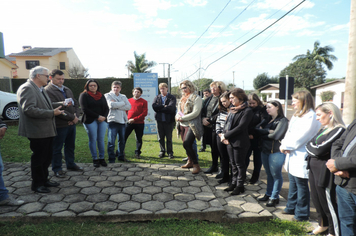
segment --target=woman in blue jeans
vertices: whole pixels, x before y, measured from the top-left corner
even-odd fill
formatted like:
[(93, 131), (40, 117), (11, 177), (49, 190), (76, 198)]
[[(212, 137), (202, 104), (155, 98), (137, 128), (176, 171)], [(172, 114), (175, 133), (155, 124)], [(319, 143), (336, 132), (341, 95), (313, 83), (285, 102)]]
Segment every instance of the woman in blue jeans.
[[(104, 157), (105, 151), (105, 147), (104, 140), (107, 127), (106, 119), (108, 115), (109, 109), (105, 97), (100, 93), (98, 81), (91, 79), (87, 81), (84, 87), (84, 91), (80, 95), (79, 102), (84, 113), (82, 118), (82, 122), (87, 133), (89, 138), (89, 146), (93, 160), (94, 167), (107, 166)], [(99, 153), (99, 158), (97, 154), (97, 149), (96, 145), (98, 145)]]
[(292, 94), (292, 106), (296, 111), (290, 121), (287, 133), (281, 143), (280, 150), (282, 153), (286, 154), (285, 167), (289, 177), (289, 186), (288, 199), (285, 210), (281, 213), (294, 215), (293, 221), (308, 221), (310, 214), (310, 196), (308, 182), (309, 173), (307, 169), (307, 152), (305, 146), (310, 139), (316, 135), (321, 125), (319, 121), (316, 120), (316, 115), (314, 111), (314, 100), (311, 94), (307, 91), (300, 91)]
[(267, 176), (267, 189), (265, 195), (257, 200), (262, 201), (269, 201), (266, 205), (268, 207), (275, 207), (275, 205), (279, 203), (279, 193), (282, 187), (283, 182), (282, 173), (282, 167), (285, 160), (285, 154), (280, 152), (280, 140), (283, 139), (286, 132), (288, 128), (288, 119), (284, 116), (283, 111), (282, 105), (277, 101), (269, 101), (267, 104), (267, 112), (269, 116), (269, 122), (263, 122), (263, 127), (256, 127), (255, 132), (260, 135), (261, 141), (261, 150), (262, 162), (266, 172)]

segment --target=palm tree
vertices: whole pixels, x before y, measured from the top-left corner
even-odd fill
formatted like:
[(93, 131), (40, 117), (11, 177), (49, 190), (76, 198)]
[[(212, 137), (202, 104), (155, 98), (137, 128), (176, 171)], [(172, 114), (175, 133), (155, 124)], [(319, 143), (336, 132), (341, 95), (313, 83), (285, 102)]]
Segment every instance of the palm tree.
[(153, 61), (147, 61), (145, 57), (145, 53), (138, 55), (135, 50), (134, 54), (135, 60), (135, 64), (133, 61), (129, 60), (126, 65), (127, 67), (131, 72), (132, 73), (149, 73), (151, 72), (150, 68), (154, 67), (157, 63)]
[(305, 54), (298, 55), (293, 58), (293, 60), (304, 59), (306, 58), (311, 59), (322, 65), (323, 63), (329, 70), (333, 69), (333, 61), (337, 61), (337, 57), (331, 54), (330, 53), (334, 51), (334, 48), (331, 46), (320, 47), (320, 43), (319, 41), (315, 41), (314, 46), (314, 48), (312, 52), (309, 51), (311, 50), (307, 50), (307, 53)]

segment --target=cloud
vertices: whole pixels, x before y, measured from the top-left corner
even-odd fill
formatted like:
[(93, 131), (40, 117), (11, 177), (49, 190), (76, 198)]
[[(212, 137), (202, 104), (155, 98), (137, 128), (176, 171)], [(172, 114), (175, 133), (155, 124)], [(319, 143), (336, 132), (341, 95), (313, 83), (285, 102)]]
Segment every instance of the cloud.
[[(304, 17), (288, 15), (274, 26), (278, 26), (278, 28), (274, 28), (276, 31), (277, 35), (288, 35), (300, 31), (305, 32), (301, 35), (312, 35), (312, 29), (317, 28), (326, 24), (322, 21), (316, 22), (318, 21), (309, 21)], [(275, 19), (267, 19), (267, 14), (262, 14), (259, 16), (250, 18), (246, 21), (237, 25), (232, 29), (241, 29), (247, 31), (255, 30), (256, 31), (260, 31), (264, 29), (271, 24), (277, 20)]]
[(336, 31), (345, 30), (349, 30), (350, 24), (348, 23), (346, 24), (345, 24), (333, 26), (330, 28), (328, 29), (331, 31)]
[(154, 19), (149, 19), (145, 20), (145, 23), (147, 27), (153, 26), (157, 28), (167, 28), (168, 25), (171, 20), (172, 19), (165, 19), (156, 18), (156, 19), (152, 20)]
[(157, 16), (158, 9), (159, 10), (166, 10), (172, 7), (174, 7), (178, 5), (173, 5), (169, 2), (171, 1), (159, 0), (134, 0), (135, 3), (133, 4), (139, 12), (143, 13), (147, 16), (149, 17), (153, 17)]
[[(280, 9), (282, 5), (283, 6), (286, 6), (286, 1), (284, 0), (264, 0), (266, 1), (259, 2), (253, 6), (259, 9)], [(305, 8), (310, 8), (314, 7), (315, 4), (309, 1), (305, 1), (301, 6)], [(293, 0), (287, 4), (289, 5), (287, 6), (295, 6), (300, 3), (300, 0)]]
[(187, 0), (184, 2), (194, 7), (199, 6), (204, 6), (208, 3), (207, 0)]

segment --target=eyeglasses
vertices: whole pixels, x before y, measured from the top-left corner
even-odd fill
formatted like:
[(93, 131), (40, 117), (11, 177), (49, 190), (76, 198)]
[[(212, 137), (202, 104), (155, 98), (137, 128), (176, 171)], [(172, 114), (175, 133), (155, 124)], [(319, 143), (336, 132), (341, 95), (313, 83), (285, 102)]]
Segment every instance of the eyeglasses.
[(89, 87), (97, 87), (97, 85), (89, 85)]
[(182, 87), (181, 90), (183, 90), (187, 89), (187, 87)]
[(50, 75), (40, 74), (38, 75), (42, 75), (46, 77), (47, 77), (48, 80), (49, 76)]

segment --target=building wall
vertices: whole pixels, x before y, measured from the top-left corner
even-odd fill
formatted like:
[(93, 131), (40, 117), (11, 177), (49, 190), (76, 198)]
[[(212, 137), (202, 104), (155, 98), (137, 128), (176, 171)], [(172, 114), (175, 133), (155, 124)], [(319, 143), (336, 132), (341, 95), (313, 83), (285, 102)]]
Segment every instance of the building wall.
[(322, 102), (320, 95), (322, 92), (329, 91), (333, 91), (336, 93), (333, 98), (333, 103), (339, 107), (340, 108), (342, 108), (343, 96), (343, 95), (345, 91), (345, 83), (339, 82), (340, 83), (336, 83), (329, 85), (324, 86), (316, 89), (315, 104), (317, 106), (321, 104)]
[(0, 60), (0, 78), (12, 78), (12, 68), (7, 65)]
[(51, 57), (47, 56), (48, 57), (37, 57), (33, 56), (29, 57), (16, 57), (16, 64), (19, 68), (17, 70), (18, 74), (17, 78), (28, 78), (30, 70), (26, 69), (26, 61), (31, 60), (39, 60), (41, 66), (48, 68), (50, 71), (54, 69), (60, 69), (60, 62), (65, 62), (65, 65), (66, 69), (62, 71), (65, 73), (65, 78), (69, 78), (68, 71), (69, 68), (73, 66), (78, 66), (76, 67), (84, 68), (76, 54), (75, 54), (73, 49), (72, 49), (65, 52), (62, 52), (55, 55)]

